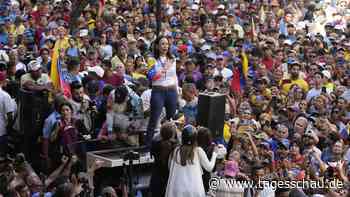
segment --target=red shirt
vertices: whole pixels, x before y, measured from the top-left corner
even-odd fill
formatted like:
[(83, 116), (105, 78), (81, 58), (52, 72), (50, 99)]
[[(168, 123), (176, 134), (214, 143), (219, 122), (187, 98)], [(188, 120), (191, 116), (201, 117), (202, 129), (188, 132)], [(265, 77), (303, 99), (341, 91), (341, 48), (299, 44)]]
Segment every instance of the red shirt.
[(262, 61), (262, 62), (266, 67), (270, 72), (273, 68), (274, 64), (274, 60), (271, 58), (264, 58)]

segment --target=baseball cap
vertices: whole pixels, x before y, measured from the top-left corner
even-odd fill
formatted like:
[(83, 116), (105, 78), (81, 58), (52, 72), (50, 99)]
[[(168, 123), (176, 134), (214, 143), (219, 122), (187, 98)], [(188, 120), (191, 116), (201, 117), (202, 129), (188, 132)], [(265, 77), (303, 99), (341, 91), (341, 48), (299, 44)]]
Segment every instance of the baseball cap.
[(216, 55), (216, 60), (223, 59), (224, 59), (224, 56), (222, 55), (218, 55), (217, 57)]
[(223, 15), (218, 18), (218, 19), (227, 20), (229, 18), (225, 15)]
[(92, 72), (96, 74), (98, 77), (102, 78), (104, 75), (104, 69), (102, 67), (98, 66), (93, 66), (95, 67), (89, 67), (87, 68), (88, 72)]
[(178, 52), (183, 52), (187, 53), (187, 45), (183, 44), (183, 45), (178, 46)]
[(283, 44), (290, 45), (290, 46), (294, 43), (289, 39), (288, 39), (284, 41)]
[(210, 52), (205, 55), (206, 57), (206, 58), (214, 60), (216, 60), (216, 54), (212, 52)]
[(301, 65), (299, 61), (295, 60), (291, 60), (289, 63), (288, 61), (289, 65), (299, 65), (300, 66)]
[(207, 67), (208, 68), (214, 68), (216, 67), (212, 64), (208, 64)]
[(198, 10), (199, 9), (199, 5), (197, 4), (193, 4), (191, 7), (192, 10)]
[(225, 5), (221, 4), (216, 8), (221, 9), (225, 9)]
[(110, 195), (115, 194), (115, 189), (114, 191), (113, 187), (108, 186), (108, 187), (103, 188), (102, 193), (102, 195)]
[(79, 37), (83, 37), (88, 36), (88, 30), (86, 29), (81, 29), (79, 33)]
[(35, 60), (34, 60), (30, 62), (29, 61), (28, 67), (29, 71), (38, 71), (41, 67), (41, 66), (40, 62), (39, 62)]
[(207, 44), (204, 44), (200, 49), (203, 51), (210, 50), (211, 48), (211, 46)]
[(284, 139), (284, 140), (278, 142), (277, 145), (279, 149), (289, 149), (290, 144), (289, 144), (288, 140)]
[(327, 70), (323, 70), (322, 72), (323, 76), (324, 76), (328, 79), (331, 79), (331, 73)]
[(309, 137), (311, 137), (317, 144), (319, 141), (319, 139), (315, 132), (312, 130), (307, 130), (304, 134), (304, 136)]

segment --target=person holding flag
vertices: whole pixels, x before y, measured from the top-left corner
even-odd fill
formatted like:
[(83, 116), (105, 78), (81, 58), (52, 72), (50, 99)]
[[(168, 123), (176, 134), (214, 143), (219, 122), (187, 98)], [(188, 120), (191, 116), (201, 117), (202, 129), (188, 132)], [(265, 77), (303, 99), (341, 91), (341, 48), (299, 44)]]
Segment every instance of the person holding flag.
[(50, 71), (51, 77), (50, 75), (54, 89), (54, 90), (63, 92), (65, 96), (70, 97), (70, 95), (69, 84), (65, 83), (62, 77), (61, 70), (61, 61), (63, 57), (61, 57), (64, 52), (69, 46), (68, 38), (66, 35), (66, 29), (62, 26), (61, 25), (58, 29), (58, 38), (55, 44), (51, 60), (51, 73)]

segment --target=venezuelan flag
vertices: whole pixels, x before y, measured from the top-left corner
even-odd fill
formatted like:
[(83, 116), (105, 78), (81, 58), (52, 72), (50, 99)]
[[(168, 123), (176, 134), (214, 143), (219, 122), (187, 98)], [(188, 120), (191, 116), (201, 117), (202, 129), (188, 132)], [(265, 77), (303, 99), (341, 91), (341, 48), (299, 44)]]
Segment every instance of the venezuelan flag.
[(241, 92), (245, 85), (245, 82), (248, 76), (249, 68), (249, 63), (247, 55), (243, 52), (242, 51), (241, 58), (241, 63), (240, 67), (237, 67), (233, 68), (233, 76), (231, 82), (231, 91), (239, 93), (241, 93)]
[(245, 52), (244, 51), (241, 55), (242, 61), (242, 70), (244, 79), (247, 79), (248, 75), (249, 67), (249, 63), (248, 58)]
[(52, 56), (51, 67), (50, 76), (55, 90), (63, 90), (65, 93), (67, 90), (67, 84), (65, 84), (61, 76), (61, 66), (59, 58), (60, 52), (61, 50), (65, 50), (68, 46), (68, 39), (66, 38), (59, 40), (56, 41), (53, 52)]

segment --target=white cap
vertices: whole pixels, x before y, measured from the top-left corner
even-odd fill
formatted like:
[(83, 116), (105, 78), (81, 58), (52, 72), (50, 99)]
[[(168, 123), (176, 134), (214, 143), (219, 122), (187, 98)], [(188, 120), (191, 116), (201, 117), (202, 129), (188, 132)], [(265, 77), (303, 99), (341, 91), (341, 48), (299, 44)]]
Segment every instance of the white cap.
[(33, 61), (29, 62), (28, 66), (28, 70), (31, 71), (38, 71), (41, 67), (41, 66), (40, 62), (39, 62), (35, 60), (31, 60)]
[(88, 36), (88, 30), (86, 29), (81, 29), (79, 33), (79, 37), (83, 37)]
[(89, 67), (86, 69), (90, 72), (93, 72), (97, 74), (97, 77), (98, 75), (101, 79), (104, 75), (104, 69), (102, 67), (98, 66), (93, 66), (95, 67)]
[(201, 44), (203, 44), (207, 41), (204, 39), (200, 39), (199, 42)]
[(65, 0), (63, 1), (69, 4), (70, 7), (72, 4), (70, 0)]
[(323, 70), (322, 73), (324, 76), (325, 77), (328, 79), (332, 78), (331, 77), (331, 73), (327, 70)]
[(343, 29), (343, 25), (339, 24), (337, 26), (336, 24), (334, 28), (338, 30), (342, 30)]
[(342, 45), (349, 47), (350, 46), (350, 42), (346, 42)]
[(199, 8), (198, 4), (193, 4), (191, 7), (192, 10), (198, 10)]
[(225, 5), (221, 4), (216, 8), (221, 9), (225, 9)]
[(200, 48), (202, 51), (209, 50), (211, 49), (211, 46), (206, 44), (204, 45)]
[(301, 21), (297, 23), (296, 28), (297, 30), (301, 30), (306, 28), (306, 23), (303, 21)]
[(16, 0), (12, 0), (11, 2), (11, 6), (20, 6), (20, 3)]
[(9, 61), (9, 57), (5, 50), (0, 50), (0, 61), (4, 61), (8, 63)]
[(293, 44), (291, 40), (288, 39), (284, 41), (283, 44), (292, 45)]
[(221, 19), (227, 20), (229, 18), (225, 15), (223, 15), (218, 18)]

